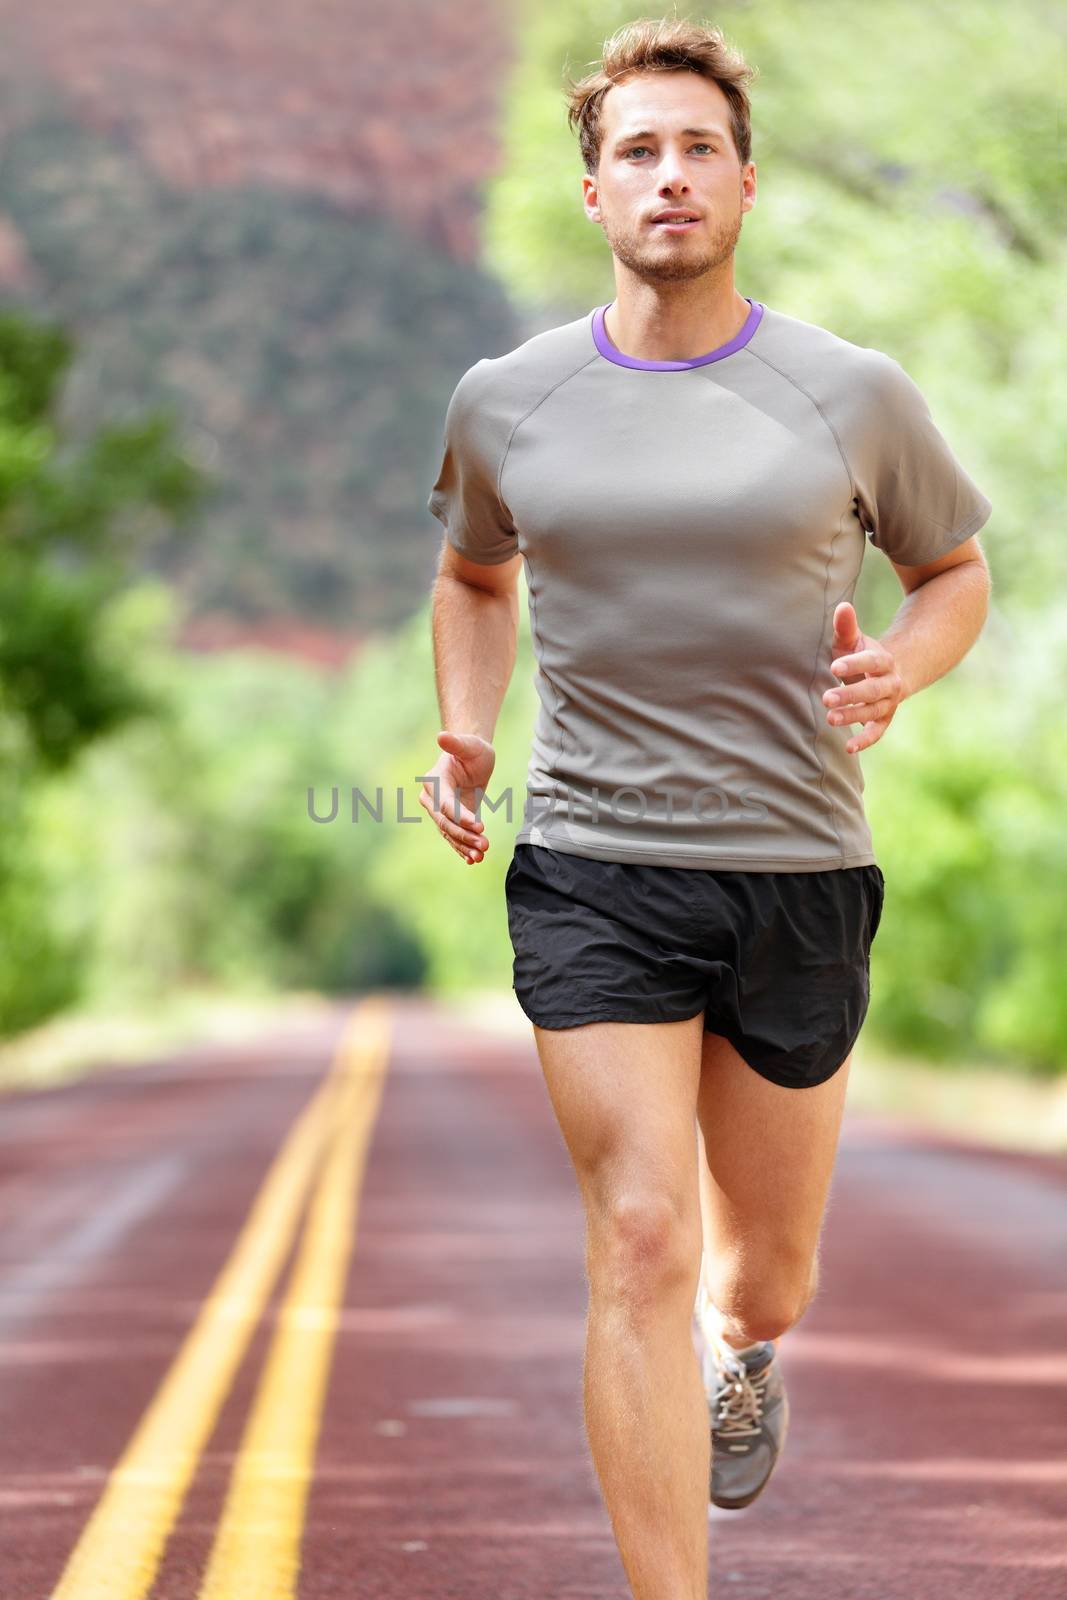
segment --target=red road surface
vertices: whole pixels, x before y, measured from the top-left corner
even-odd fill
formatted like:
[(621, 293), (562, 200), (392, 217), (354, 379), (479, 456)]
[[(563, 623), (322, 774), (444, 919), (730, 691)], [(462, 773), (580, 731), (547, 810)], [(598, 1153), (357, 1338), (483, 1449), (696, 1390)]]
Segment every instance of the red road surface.
[[(569, 1161), (547, 1099), (532, 1041), (475, 1034), (427, 1000), (395, 999), (390, 1062), (371, 1141), (304, 1528), (299, 1600), (626, 1600), (628, 1591), (582, 1435), (583, 1219)], [(710, 1594), (763, 1600), (1045, 1600), (1067, 1595), (1067, 1161), (973, 1148), (847, 1112), (822, 1249), (822, 1289), (804, 1319), (781, 1343), (793, 1414), (787, 1451), (765, 1496), (743, 1513), (712, 1512)], [(328, 1022), (274, 1034), (258, 1047), (206, 1049), (102, 1073), (73, 1086), (0, 1098), (0, 1598), (47, 1600), (119, 1458), (231, 1251), (270, 1163), (325, 1073), (353, 1007), (340, 1004)], [(271, 1332), (276, 1291), (211, 1435), (150, 1591), (151, 1600), (195, 1600)]]

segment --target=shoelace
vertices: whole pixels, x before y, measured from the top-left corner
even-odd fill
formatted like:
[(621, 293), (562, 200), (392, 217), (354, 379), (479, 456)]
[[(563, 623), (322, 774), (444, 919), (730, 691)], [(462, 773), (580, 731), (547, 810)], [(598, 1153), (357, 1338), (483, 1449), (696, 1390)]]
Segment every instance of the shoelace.
[(714, 1432), (733, 1438), (756, 1435), (762, 1431), (762, 1413), (766, 1384), (773, 1358), (755, 1375), (751, 1376), (744, 1361), (724, 1353), (718, 1341), (703, 1328), (703, 1313), (710, 1309), (710, 1300), (702, 1282), (699, 1287), (694, 1311), (706, 1348), (711, 1351), (715, 1367), (722, 1381), (710, 1399), (712, 1404), (712, 1427)]
[(771, 1361), (754, 1376), (736, 1370), (720, 1359), (717, 1364), (725, 1382), (714, 1397), (714, 1411), (712, 1426), (715, 1432), (730, 1437), (759, 1434), (762, 1427), (762, 1408)]

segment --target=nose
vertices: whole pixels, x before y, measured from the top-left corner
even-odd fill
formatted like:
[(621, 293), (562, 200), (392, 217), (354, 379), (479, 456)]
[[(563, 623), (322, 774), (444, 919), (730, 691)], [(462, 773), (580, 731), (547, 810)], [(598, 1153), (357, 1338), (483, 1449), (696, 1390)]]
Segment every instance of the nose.
[(667, 150), (662, 157), (657, 175), (659, 192), (669, 191), (673, 194), (679, 194), (687, 188), (681, 157)]

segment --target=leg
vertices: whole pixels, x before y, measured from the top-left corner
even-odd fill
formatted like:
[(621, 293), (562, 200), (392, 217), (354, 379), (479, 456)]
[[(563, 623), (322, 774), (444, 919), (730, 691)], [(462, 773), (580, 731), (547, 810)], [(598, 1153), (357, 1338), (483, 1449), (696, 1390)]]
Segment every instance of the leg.
[(692, 1140), (701, 1057), (702, 1014), (683, 1022), (648, 1024), (601, 1022), (560, 1030), (533, 1028), (548, 1091), (577, 1174), (586, 1213), (586, 1267), (589, 1297), (583, 1382), (586, 1431), (599, 1480), (634, 1600), (705, 1600), (708, 1570), (707, 1488), (710, 1466), (707, 1408), (690, 1329), (699, 1271), (701, 1238), (700, 1209)]
[(697, 1114), (705, 1280), (710, 1295), (721, 1316), (723, 1336), (734, 1346), (777, 1337), (797, 1321), (815, 1293), (818, 1279), (817, 1247), (827, 1202), (843, 1112), (851, 1054), (828, 1080), (808, 1088), (783, 1087), (763, 1077), (747, 1064), (726, 1039), (709, 1032), (704, 1034)]

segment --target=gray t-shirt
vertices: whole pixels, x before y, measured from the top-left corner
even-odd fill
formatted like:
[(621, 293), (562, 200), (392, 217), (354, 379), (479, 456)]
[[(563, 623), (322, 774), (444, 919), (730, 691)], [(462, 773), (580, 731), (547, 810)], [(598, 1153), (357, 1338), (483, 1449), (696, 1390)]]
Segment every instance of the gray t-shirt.
[(516, 840), (598, 859), (684, 867), (779, 871), (828, 869), (875, 863), (858, 755), (844, 749), (859, 726), (829, 724), (821, 695), (840, 681), (831, 673), (833, 609), (853, 596), (868, 538), (898, 564), (923, 565), (981, 529), (992, 509), (937, 430), (921, 391), (894, 358), (753, 301), (747, 323), (728, 344), (688, 362), (642, 362), (615, 349), (603, 325), (605, 306), (471, 367), (458, 382), (446, 414), (443, 464), (427, 503), (456, 549), (474, 562), (493, 564), (523, 554), (540, 700), (524, 795), (515, 795)]

